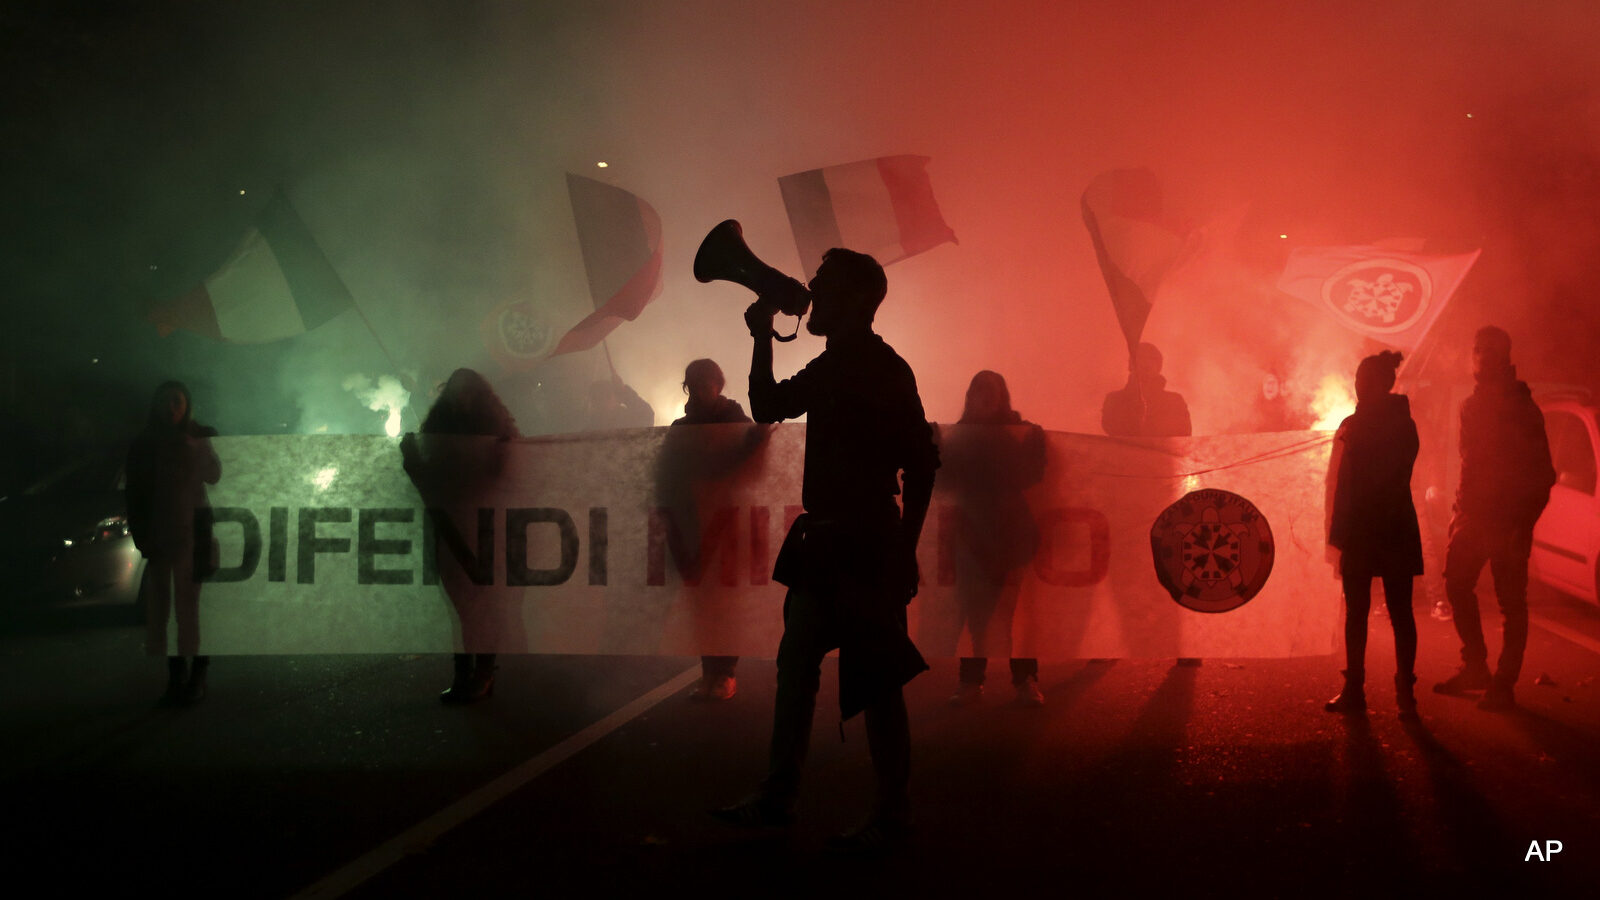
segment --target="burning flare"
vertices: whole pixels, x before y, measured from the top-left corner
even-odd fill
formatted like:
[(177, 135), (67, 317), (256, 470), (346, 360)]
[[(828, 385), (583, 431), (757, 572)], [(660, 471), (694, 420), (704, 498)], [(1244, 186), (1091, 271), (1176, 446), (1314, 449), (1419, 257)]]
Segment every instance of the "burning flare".
[(1356, 399), (1348, 377), (1330, 374), (1323, 377), (1311, 401), (1311, 412), (1317, 418), (1312, 428), (1316, 430), (1334, 430), (1348, 416), (1355, 411)]
[(375, 385), (367, 376), (357, 373), (346, 377), (342, 385), (343, 389), (354, 393), (358, 400), (371, 410), (386, 413), (385, 432), (389, 437), (397, 437), (401, 433), (402, 423), (401, 412), (409, 400), (409, 394), (395, 378), (387, 375), (380, 376)]

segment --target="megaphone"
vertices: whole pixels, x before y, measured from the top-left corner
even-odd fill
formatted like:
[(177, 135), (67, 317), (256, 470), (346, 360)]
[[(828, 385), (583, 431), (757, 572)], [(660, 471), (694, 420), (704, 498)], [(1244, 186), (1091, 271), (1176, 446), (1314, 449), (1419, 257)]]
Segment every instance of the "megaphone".
[[(693, 273), (698, 282), (705, 283), (717, 280), (734, 282), (756, 293), (758, 302), (786, 315), (803, 317), (809, 309), (812, 296), (799, 281), (764, 263), (748, 247), (743, 238), (741, 225), (737, 220), (728, 219), (715, 226), (702, 241), (694, 259)], [(775, 336), (780, 340), (792, 340), (795, 335)]]

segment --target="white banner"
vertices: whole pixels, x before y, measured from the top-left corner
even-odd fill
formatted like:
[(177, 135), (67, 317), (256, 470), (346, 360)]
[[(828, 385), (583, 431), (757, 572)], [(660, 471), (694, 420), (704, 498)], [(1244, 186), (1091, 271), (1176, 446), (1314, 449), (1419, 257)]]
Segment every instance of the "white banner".
[[(214, 439), (223, 477), (210, 491), (222, 567), (200, 591), (201, 652), (210, 654), (480, 652), (775, 655), (785, 588), (770, 581), (773, 559), (799, 506), (805, 426), (724, 425), (646, 429), (500, 442), (485, 438), (423, 438), (421, 452), (455, 499), (440, 505), (436, 480), (428, 503), (403, 466), (399, 440), (377, 436), (269, 436)], [(1272, 657), (1326, 654), (1336, 647), (1340, 589), (1323, 557), (1323, 485), (1329, 442), (1322, 432), (1133, 440), (1046, 432), (1041, 472), (1023, 429), (943, 426), (944, 461), (919, 551), (923, 585), (909, 612), (913, 639), (929, 658), (971, 654), (976, 630), (981, 653), (1002, 657)], [(1254, 599), (1225, 613), (1199, 613), (1176, 603), (1158, 581), (1152, 555), (1151, 526), (1169, 505), (1192, 490), (1238, 493), (1266, 518), (1275, 545), (1271, 573)]]

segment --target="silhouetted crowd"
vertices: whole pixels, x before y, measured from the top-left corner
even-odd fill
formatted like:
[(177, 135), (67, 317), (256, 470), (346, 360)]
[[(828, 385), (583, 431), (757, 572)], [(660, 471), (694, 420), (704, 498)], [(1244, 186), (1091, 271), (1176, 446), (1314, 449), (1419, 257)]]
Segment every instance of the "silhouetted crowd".
[[(773, 297), (760, 294), (744, 315), (753, 341), (748, 393), (751, 416), (723, 393), (727, 378), (714, 360), (696, 359), (684, 371), (685, 412), (671, 426), (661, 454), (657, 498), (688, 537), (673, 555), (686, 575), (698, 578), (698, 514), (692, 485), (735, 469), (763, 444), (769, 423), (807, 416), (801, 514), (783, 542), (771, 577), (787, 587), (767, 776), (753, 794), (714, 813), (737, 827), (781, 827), (793, 819), (825, 654), (838, 649), (841, 717), (863, 713), (877, 786), (867, 819), (835, 842), (848, 851), (892, 848), (910, 834), (910, 736), (903, 686), (928, 666), (907, 631), (907, 608), (921, 582), (916, 553), (938, 471), (954, 503), (954, 614), (926, 632), (942, 647), (970, 637), (951, 704), (969, 707), (982, 699), (990, 654), (1006, 656), (1018, 706), (1043, 706), (1037, 660), (1012, 652), (1020, 570), (1036, 555), (1041, 538), (1026, 497), (1048, 466), (1046, 434), (1014, 409), (1006, 379), (992, 370), (972, 376), (959, 422), (937, 431), (927, 420), (911, 367), (872, 328), (888, 286), (882, 267), (868, 255), (831, 249), (808, 286), (790, 280), (773, 290), (804, 293), (811, 310), (806, 329), (826, 342), (824, 351), (787, 380), (773, 377)], [(1527, 584), (1532, 532), (1556, 479), (1540, 411), (1512, 364), (1507, 332), (1489, 326), (1476, 333), (1472, 354), (1475, 389), (1460, 409), (1461, 470), (1443, 577), (1461, 647), (1462, 668), (1433, 688), (1443, 694), (1481, 693), (1481, 709), (1511, 709), (1528, 636)], [(1356, 406), (1334, 435), (1327, 490), (1327, 542), (1345, 599), (1343, 688), (1325, 709), (1350, 716), (1365, 713), (1367, 627), (1374, 579), (1380, 581), (1396, 648), (1395, 696), (1401, 718), (1417, 722), (1413, 583), (1424, 572), (1421, 536), (1410, 485), (1420, 441), (1407, 396), (1393, 392), (1402, 357), (1387, 351), (1362, 360), (1354, 375)], [(203, 653), (198, 610), (201, 585), (218, 566), (205, 489), (223, 476), (209, 428), (196, 423), (188, 389), (170, 381), (154, 392), (146, 425), (126, 456), (127, 521), (132, 538), (147, 560), (141, 591), (148, 617), (148, 650), (168, 657), (167, 705), (192, 705), (205, 696), (209, 658)], [(442, 534), (490, 501), (519, 429), (485, 377), (461, 368), (443, 385), (419, 430), (399, 443), (404, 469)], [(519, 609), (460, 554), (440, 553), (440, 580), (459, 622), (461, 647), (443, 703), (468, 704), (492, 696), (497, 654), (525, 648)], [(1192, 434), (1185, 398), (1166, 387), (1159, 350), (1144, 343), (1135, 347), (1126, 386), (1105, 396), (1101, 421), (1108, 436), (1159, 437)], [(651, 406), (614, 374), (591, 386), (590, 429), (653, 426)], [(1487, 563), (1504, 622), (1500, 656), (1491, 670), (1474, 587)], [(708, 652), (694, 698), (726, 702), (735, 697), (737, 656)], [(742, 425), (749, 427), (720, 447), (679, 439), (695, 425)], [(177, 647), (168, 648), (169, 619), (176, 617)]]

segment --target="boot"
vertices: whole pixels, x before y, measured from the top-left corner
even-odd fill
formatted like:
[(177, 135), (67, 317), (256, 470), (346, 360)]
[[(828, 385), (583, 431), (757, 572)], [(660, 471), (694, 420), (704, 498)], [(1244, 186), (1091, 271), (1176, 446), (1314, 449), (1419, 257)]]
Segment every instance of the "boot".
[(1517, 706), (1512, 685), (1496, 680), (1487, 689), (1477, 704), (1478, 709), (1501, 712), (1514, 710)]
[(441, 702), (453, 705), (465, 705), (492, 696), (496, 666), (491, 661), (482, 661), (473, 666), (470, 655), (464, 665), (458, 664), (456, 679), (450, 688), (441, 694)]
[(1454, 676), (1434, 685), (1435, 693), (1458, 695), (1467, 691), (1485, 690), (1491, 686), (1493, 679), (1485, 661), (1465, 662)]
[(957, 690), (949, 699), (949, 705), (956, 707), (970, 707), (975, 706), (982, 702), (983, 694), (983, 685), (980, 683), (960, 682)]
[(1326, 711), (1347, 714), (1365, 714), (1366, 704), (1364, 692), (1364, 673), (1342, 670), (1345, 677), (1344, 687), (1340, 694), (1323, 705)]
[(188, 706), (196, 705), (205, 698), (207, 690), (206, 682), (209, 665), (209, 656), (196, 656), (187, 683), (184, 688), (183, 705)]
[(470, 702), (471, 686), (474, 671), (473, 658), (470, 654), (455, 654), (453, 659), (454, 675), (451, 686), (439, 694), (440, 702), (451, 705), (458, 705)]
[(472, 702), (493, 696), (494, 674), (497, 668), (492, 662), (480, 662), (475, 666), (468, 686), (469, 694), (465, 702)]
[(187, 679), (187, 660), (181, 656), (168, 656), (167, 661), (168, 679), (165, 691), (158, 701), (158, 705), (164, 707), (174, 707), (182, 705), (185, 694), (185, 687)]
[(1395, 678), (1396, 700), (1401, 720), (1409, 722), (1419, 721), (1416, 698), (1414, 692), (1414, 685), (1417, 677), (1413, 674), (1397, 674)]

